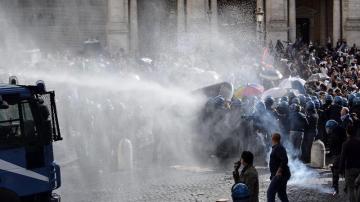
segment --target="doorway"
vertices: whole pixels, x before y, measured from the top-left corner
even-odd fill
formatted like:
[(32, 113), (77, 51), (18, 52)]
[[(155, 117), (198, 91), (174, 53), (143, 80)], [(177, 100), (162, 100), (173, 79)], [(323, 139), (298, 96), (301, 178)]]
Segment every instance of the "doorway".
[(310, 19), (306, 18), (297, 18), (296, 21), (296, 37), (297, 39), (301, 39), (303, 43), (309, 44), (310, 40)]

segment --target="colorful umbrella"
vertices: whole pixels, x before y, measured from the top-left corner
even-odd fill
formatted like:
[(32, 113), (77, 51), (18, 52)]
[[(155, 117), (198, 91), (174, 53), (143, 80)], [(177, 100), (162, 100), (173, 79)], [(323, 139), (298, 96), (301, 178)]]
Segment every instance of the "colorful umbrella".
[(246, 86), (242, 87), (239, 88), (235, 91), (234, 96), (238, 98), (245, 97), (257, 96), (263, 93), (264, 91), (264, 87), (260, 85), (256, 84), (247, 84)]

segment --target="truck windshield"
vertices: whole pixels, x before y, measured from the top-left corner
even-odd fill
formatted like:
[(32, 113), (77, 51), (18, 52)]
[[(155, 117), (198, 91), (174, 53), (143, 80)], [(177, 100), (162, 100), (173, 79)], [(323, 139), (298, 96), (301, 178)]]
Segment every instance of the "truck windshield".
[(13, 105), (9, 105), (9, 109), (0, 109), (0, 147), (12, 147), (22, 145), (24, 142), (24, 136), (36, 135), (34, 122), (29, 103), (27, 102), (23, 102)]
[(21, 135), (20, 128), (19, 108), (17, 104), (15, 105), (9, 105), (9, 108), (7, 109), (1, 109), (0, 112), (0, 135), (1, 139), (10, 137), (10, 136), (14, 137), (19, 136)]

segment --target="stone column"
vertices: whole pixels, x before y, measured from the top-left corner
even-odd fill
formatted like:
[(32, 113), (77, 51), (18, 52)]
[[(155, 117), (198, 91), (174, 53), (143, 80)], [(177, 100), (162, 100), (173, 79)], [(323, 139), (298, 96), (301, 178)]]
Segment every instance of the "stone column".
[(295, 0), (289, 0), (289, 40), (294, 43), (296, 40), (296, 4)]
[(177, 29), (178, 33), (182, 33), (185, 32), (186, 28), (186, 24), (185, 7), (185, 0), (177, 0)]
[(211, 0), (211, 30), (214, 35), (217, 35), (218, 27), (218, 9), (217, 0)]
[(360, 11), (359, 13), (360, 7), (360, 1), (358, 0), (347, 0), (343, 2), (343, 9), (344, 31), (344, 36), (350, 46), (354, 43), (356, 43), (358, 47), (360, 44)]
[(337, 42), (340, 38), (340, 28), (341, 30), (340, 23), (340, 0), (333, 0), (333, 45), (335, 46)]
[(280, 40), (284, 41), (288, 40), (288, 25), (287, 27), (288, 22), (287, 15), (288, 17), (287, 1), (285, 0), (267, 0), (265, 1), (266, 11), (266, 39), (267, 43), (271, 40), (275, 44), (276, 40)]
[(327, 37), (328, 33), (326, 33), (326, 25), (327, 27), (326, 20), (326, 6), (325, 1), (320, 1), (320, 45), (325, 46), (327, 42)]
[(129, 17), (128, 0), (108, 0), (108, 11), (107, 34), (107, 42), (108, 48), (110, 52), (118, 52), (129, 53)]
[[(264, 4), (263, 0), (257, 0), (256, 9), (256, 13), (261, 11), (262, 13), (263, 11), (263, 21), (261, 22), (259, 22), (256, 15), (256, 20), (257, 27), (256, 31), (257, 33), (257, 37), (259, 41), (260, 44), (263, 44), (264, 42), (264, 24), (266, 23), (265, 20), (266, 20), (265, 17), (264, 8)], [(257, 15), (259, 14), (255, 14)]]
[(137, 4), (137, 0), (130, 0), (130, 39), (130, 50), (132, 54), (137, 54), (138, 48), (138, 43), (139, 39), (138, 34), (138, 21)]

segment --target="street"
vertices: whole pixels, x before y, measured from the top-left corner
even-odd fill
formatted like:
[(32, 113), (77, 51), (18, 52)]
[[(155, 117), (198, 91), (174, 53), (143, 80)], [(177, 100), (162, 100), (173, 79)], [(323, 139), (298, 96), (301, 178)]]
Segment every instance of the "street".
[[(213, 201), (220, 199), (231, 199), (230, 191), (232, 184), (232, 174), (230, 170), (225, 171), (207, 168), (179, 166), (152, 168), (123, 172), (102, 173), (92, 179), (79, 179), (82, 175), (74, 174), (81, 171), (74, 165), (63, 167), (63, 178), (64, 184), (60, 190), (63, 201), (82, 202), (94, 202), (145, 201)], [(308, 184), (299, 186), (290, 182), (288, 187), (289, 201), (302, 202), (316, 201), (320, 202), (341, 201), (347, 200), (343, 191), (343, 181), (341, 181), (341, 190), (339, 196), (334, 196), (330, 193), (323, 193), (327, 190), (321, 188), (331, 188), (331, 173), (324, 170), (318, 170), (321, 174), (321, 178), (308, 180)], [(266, 201), (266, 191), (269, 183), (269, 179), (268, 169), (263, 167), (257, 167), (260, 179), (260, 201)]]

